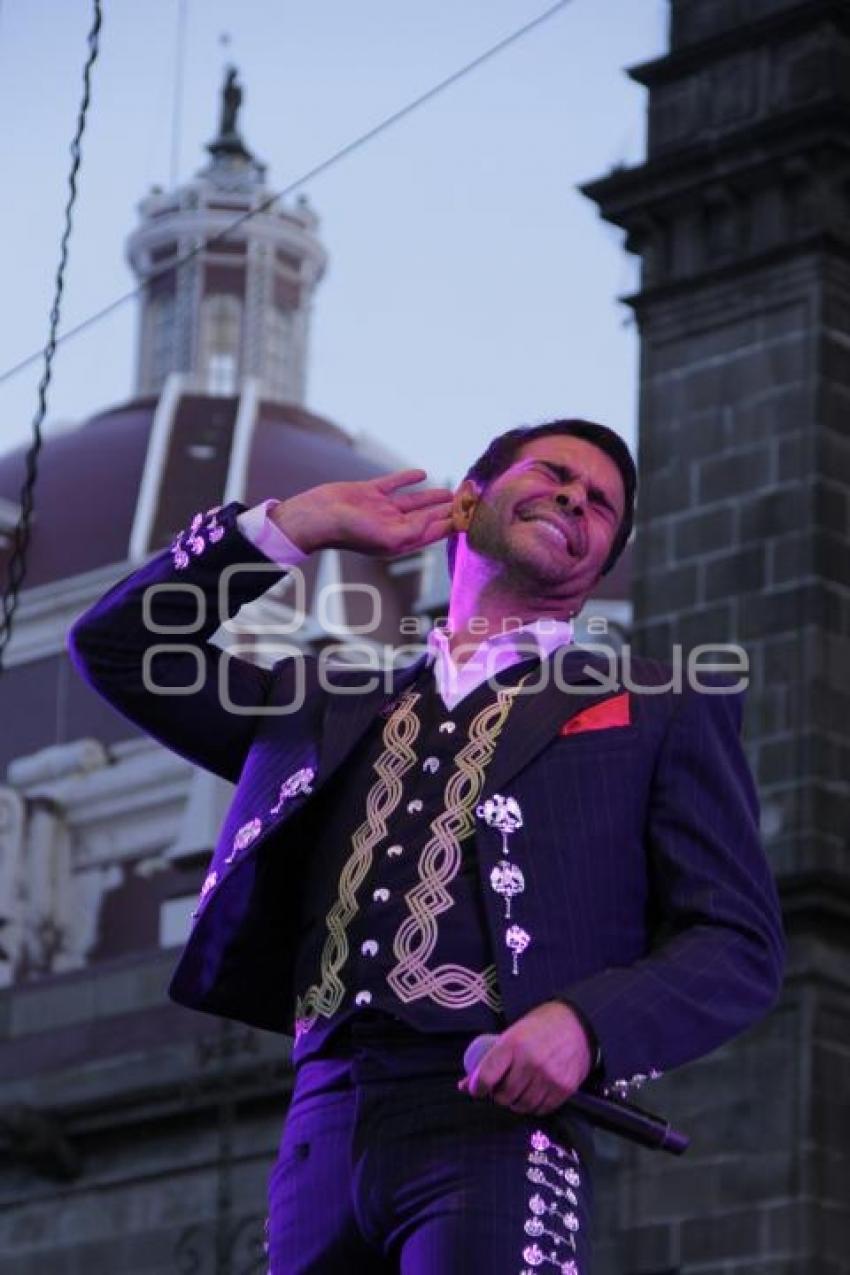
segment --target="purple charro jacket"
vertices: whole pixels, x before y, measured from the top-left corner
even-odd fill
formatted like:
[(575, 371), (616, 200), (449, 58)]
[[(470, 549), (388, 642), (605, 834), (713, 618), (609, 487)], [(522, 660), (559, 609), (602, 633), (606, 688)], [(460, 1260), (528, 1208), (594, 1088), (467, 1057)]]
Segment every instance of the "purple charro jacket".
[[(510, 1024), (543, 1000), (564, 998), (582, 1014), (601, 1044), (605, 1087), (617, 1094), (715, 1049), (762, 1017), (778, 999), (786, 957), (777, 888), (758, 837), (758, 799), (739, 738), (742, 694), (666, 691), (671, 669), (653, 661), (633, 660), (632, 682), (655, 693), (629, 692), (629, 722), (600, 729), (561, 733), (567, 720), (624, 690), (619, 685), (600, 691), (600, 659), (579, 648), (562, 648), (560, 678), (516, 698), (486, 772), (481, 802), (497, 794), (517, 799), (525, 824), (512, 834), (511, 855), (524, 872), (523, 923), (532, 936), (516, 977), (504, 941), (503, 899), (485, 886), (502, 853), (500, 831), (477, 821), (475, 846), (505, 1014)], [(270, 670), (226, 655), (207, 640), (219, 626), (219, 583), (225, 572), (228, 616), (283, 577), (234, 524), (244, 505), (235, 502), (197, 518), (173, 545), (117, 584), (75, 622), (68, 636), (69, 652), (82, 677), (128, 719), (176, 753), (237, 785), (203, 888), (193, 929), (169, 986), (170, 997), (182, 1005), (292, 1035), (299, 865), (310, 852), (311, 830), (322, 817), (322, 787), (355, 747), (377, 711), (405, 685), (419, 664), (389, 675), (348, 669), (332, 673), (340, 694), (324, 685), (313, 657), (280, 659)], [(177, 695), (151, 693), (142, 675), (145, 663), (155, 686), (194, 689)], [(228, 711), (222, 689), (243, 712)], [(298, 698), (296, 712), (279, 713)]]

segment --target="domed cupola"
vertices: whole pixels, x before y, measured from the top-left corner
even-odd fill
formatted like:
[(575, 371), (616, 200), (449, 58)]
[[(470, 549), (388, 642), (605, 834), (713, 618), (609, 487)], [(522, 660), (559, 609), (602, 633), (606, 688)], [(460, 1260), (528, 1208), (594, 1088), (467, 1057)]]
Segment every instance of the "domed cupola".
[[(241, 91), (234, 68), (228, 70), (223, 87), (217, 136), (207, 145), (208, 161), (191, 181), (169, 192), (153, 192), (141, 203), (141, 221), (128, 240), (128, 259), (142, 284), (136, 390), (130, 401), (99, 408), (77, 428), (49, 435), (41, 453), (36, 508), (27, 566), (27, 590), (85, 575), (91, 601), (105, 582), (169, 544), (196, 511), (238, 500), (249, 506), (269, 497), (282, 499), (322, 482), (368, 478), (405, 462), (367, 436), (351, 433), (304, 404), (310, 306), (327, 258), (316, 234), (318, 221), (304, 199), (284, 204), (266, 185), (265, 168), (245, 143), (240, 128)], [(355, 589), (374, 584), (383, 598), (382, 624), (375, 640), (397, 639), (397, 616), (408, 611), (415, 596), (420, 555), (412, 555), (406, 573), (374, 559), (330, 549), (305, 565), (313, 633), (318, 633), (326, 619), (313, 596), (328, 574)], [(25, 460), (22, 447), (0, 457), (0, 569), (9, 549), (3, 526), (14, 526)], [(32, 646), (23, 608), (10, 660)], [(64, 661), (64, 643), (58, 630), (53, 641)], [(273, 607), (274, 589), (263, 600)]]
[[(218, 134), (206, 147), (211, 159), (190, 182), (170, 192), (155, 190), (140, 203), (141, 223), (127, 240), (128, 263), (144, 287), (140, 317), (136, 380), (138, 396), (159, 395), (171, 373), (182, 374), (184, 391), (235, 397), (246, 378), (253, 378), (263, 399), (304, 403), (310, 308), (314, 291), (326, 265), (326, 254), (316, 235), (318, 220), (303, 196), (290, 206), (274, 200), (265, 180), (265, 167), (246, 146), (238, 126), (242, 95), (235, 68), (230, 67), (222, 89)], [(190, 254), (192, 260), (176, 269), (176, 263)]]

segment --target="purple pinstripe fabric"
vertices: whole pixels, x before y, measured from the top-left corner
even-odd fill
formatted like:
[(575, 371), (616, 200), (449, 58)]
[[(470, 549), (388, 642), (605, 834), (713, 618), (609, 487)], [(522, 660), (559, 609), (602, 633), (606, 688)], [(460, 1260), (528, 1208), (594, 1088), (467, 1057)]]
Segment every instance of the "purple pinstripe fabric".
[(548, 1119), (519, 1116), (492, 1103), (471, 1099), (455, 1090), (462, 1045), (440, 1055), (432, 1048), (387, 1049), (363, 1033), (348, 1059), (307, 1061), (299, 1070), (276, 1161), (269, 1177), (269, 1269), (272, 1275), (494, 1275), (525, 1275), (534, 1270), (585, 1275), (590, 1271), (592, 1188), (590, 1169)]

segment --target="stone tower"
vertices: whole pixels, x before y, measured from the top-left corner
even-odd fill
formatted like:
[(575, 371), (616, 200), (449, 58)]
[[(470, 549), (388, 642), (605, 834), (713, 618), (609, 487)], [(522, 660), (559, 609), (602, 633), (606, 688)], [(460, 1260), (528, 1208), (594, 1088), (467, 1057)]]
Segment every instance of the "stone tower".
[[(141, 396), (161, 393), (169, 374), (184, 373), (184, 384), (199, 392), (232, 397), (247, 377), (257, 380), (261, 397), (301, 405), (304, 401), (309, 316), (313, 292), (325, 268), (326, 255), (316, 235), (318, 220), (303, 197), (292, 207), (277, 201), (265, 182), (265, 168), (247, 148), (237, 127), (242, 94), (234, 68), (229, 68), (223, 89), (218, 136), (207, 146), (211, 161), (188, 184), (169, 192), (155, 190), (140, 205), (141, 223), (127, 242), (128, 259), (138, 279), (144, 284), (139, 330), (136, 391)], [(177, 270), (175, 264), (189, 255), (190, 259)]]
[(600, 1215), (600, 1274), (668, 1272), (850, 1273), (850, 1118), (850, 996), (850, 551), (850, 3), (846, 0), (672, 0), (669, 53), (630, 72), (650, 92), (647, 160), (584, 187), (606, 219), (621, 227), (642, 268), (640, 291), (631, 299), (641, 334), (639, 466), (642, 478), (635, 545), (635, 649), (668, 660), (676, 643), (740, 642), (750, 659), (745, 737), (760, 787), (764, 842), (781, 887), (791, 952), (783, 1003), (766, 1021), (713, 1056), (663, 1080), (659, 1101), (694, 1138), (684, 1162), (642, 1152), (614, 1150)]

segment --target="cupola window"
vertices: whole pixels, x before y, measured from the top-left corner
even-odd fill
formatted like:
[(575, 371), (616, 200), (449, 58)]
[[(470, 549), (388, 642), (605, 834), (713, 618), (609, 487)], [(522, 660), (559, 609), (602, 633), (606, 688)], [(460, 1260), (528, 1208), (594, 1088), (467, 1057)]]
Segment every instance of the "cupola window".
[(203, 302), (201, 327), (202, 345), (201, 365), (205, 389), (212, 395), (231, 396), (237, 394), (242, 317), (242, 303), (236, 296), (222, 294), (208, 296)]

